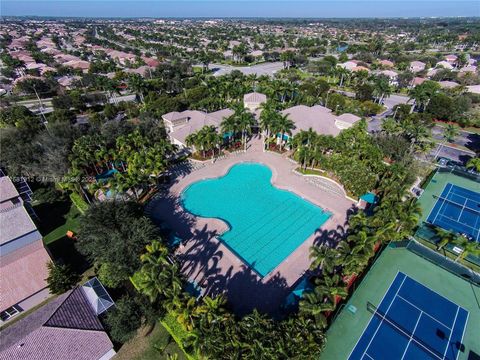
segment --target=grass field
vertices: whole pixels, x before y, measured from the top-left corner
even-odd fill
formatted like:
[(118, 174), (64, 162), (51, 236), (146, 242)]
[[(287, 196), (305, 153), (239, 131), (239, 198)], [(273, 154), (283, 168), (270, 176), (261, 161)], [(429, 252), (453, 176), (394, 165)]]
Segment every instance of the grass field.
[(33, 206), (36, 213), (40, 220), (39, 225), (39, 229), (43, 237), (45, 245), (48, 245), (64, 237), (69, 229), (74, 232), (77, 230), (79, 217), (81, 215), (79, 211), (69, 200), (64, 200), (66, 201), (57, 202), (50, 204), (44, 203)]
[[(319, 359), (328, 360), (347, 359), (350, 353), (366, 327), (372, 315), (366, 308), (367, 300), (375, 305), (379, 304), (398, 271), (402, 272), (465, 309), (470, 313), (463, 340), (465, 351), (460, 353), (458, 360), (468, 360), (470, 351), (480, 353), (480, 343), (477, 338), (480, 330), (480, 288), (445, 270), (405, 248), (396, 248), (388, 247), (377, 260), (329, 329), (327, 333), (327, 346)], [(354, 305), (357, 309), (355, 314), (347, 310), (348, 305)]]

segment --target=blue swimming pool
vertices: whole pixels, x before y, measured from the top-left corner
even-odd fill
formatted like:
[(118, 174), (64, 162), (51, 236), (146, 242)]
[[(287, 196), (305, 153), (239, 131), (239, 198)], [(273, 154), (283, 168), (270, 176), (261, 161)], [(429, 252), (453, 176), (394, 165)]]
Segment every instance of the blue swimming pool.
[(218, 218), (228, 223), (230, 227), (229, 231), (221, 235), (220, 239), (247, 264), (263, 277), (273, 270), (313, 233), (324, 224), (332, 214), (291, 192), (278, 189), (271, 184), (272, 172), (268, 167), (257, 163), (241, 163), (232, 167), (224, 177), (199, 181), (188, 187), (182, 194), (182, 201), (185, 209), (195, 215), (208, 218)]

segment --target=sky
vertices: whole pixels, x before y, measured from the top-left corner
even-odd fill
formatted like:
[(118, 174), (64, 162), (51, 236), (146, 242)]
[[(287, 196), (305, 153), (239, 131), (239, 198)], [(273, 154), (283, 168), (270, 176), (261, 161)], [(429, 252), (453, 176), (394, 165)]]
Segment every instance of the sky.
[(158, 18), (175, 17), (268, 17), (291, 18), (321, 18), (396, 17), (441, 17), (480, 16), (480, 1), (458, 0), (369, 0), (305, 0), (296, 1), (278, 0), (226, 0), (222, 1), (202, 0), (160, 0), (142, 1), (120, 0), (72, 0), (54, 1), (26, 0), (0, 0), (0, 16), (52, 16), (75, 17), (154, 17)]

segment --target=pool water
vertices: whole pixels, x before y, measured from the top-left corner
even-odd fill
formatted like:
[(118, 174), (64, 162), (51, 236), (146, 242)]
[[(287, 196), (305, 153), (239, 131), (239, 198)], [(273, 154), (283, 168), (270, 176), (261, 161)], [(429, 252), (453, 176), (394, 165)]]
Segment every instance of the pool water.
[(207, 218), (218, 218), (228, 223), (230, 229), (220, 236), (220, 240), (261, 276), (265, 276), (282, 262), (313, 233), (324, 224), (332, 214), (291, 192), (275, 188), (271, 183), (272, 171), (267, 167), (257, 163), (242, 163), (232, 167), (224, 177), (199, 181), (189, 186), (182, 194), (182, 200), (184, 208), (194, 215)]

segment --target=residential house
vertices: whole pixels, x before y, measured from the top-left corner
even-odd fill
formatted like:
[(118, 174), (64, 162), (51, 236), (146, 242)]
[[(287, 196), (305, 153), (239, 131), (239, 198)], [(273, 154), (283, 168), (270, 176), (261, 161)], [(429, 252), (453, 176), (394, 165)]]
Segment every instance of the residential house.
[(449, 89), (454, 88), (458, 86), (460, 86), (460, 84), (456, 82), (452, 81), (439, 81), (438, 83), (440, 84), (441, 88), (445, 89)]
[(426, 66), (426, 64), (420, 61), (412, 61), (410, 64), (410, 68), (409, 66), (410, 71), (415, 72), (413, 73), (419, 72), (424, 70)]
[(113, 301), (98, 280), (95, 278), (90, 280), (84, 285), (59, 296), (29, 315), (8, 327), (0, 332), (0, 360), (54, 359), (59, 360), (109, 360), (116, 354), (111, 341), (98, 317), (103, 312), (113, 305)]
[(126, 65), (128, 61), (132, 63), (136, 61), (135, 60), (136, 56), (133, 54), (128, 53), (121, 51), (114, 50), (108, 49), (106, 52), (112, 59), (116, 61), (122, 65)]
[(414, 87), (421, 84), (425, 81), (427, 80), (427, 79), (420, 77), (416, 77), (412, 80), (412, 83), (411, 87)]
[(250, 52), (249, 55), (253, 57), (253, 58), (258, 60), (259, 59), (263, 57), (263, 51), (261, 50), (254, 50)]
[(480, 94), (480, 85), (474, 85), (470, 86), (467, 86), (468, 92), (475, 94)]
[(59, 54), (54, 56), (55, 60), (60, 63), (63, 64), (64, 64), (71, 61), (77, 61), (81, 60), (77, 57), (72, 55), (61, 53)]
[(379, 63), (381, 66), (388, 68), (392, 68), (394, 67), (394, 63), (392, 61), (386, 60), (380, 60)]
[(398, 79), (397, 81), (398, 75), (399, 74), (395, 71), (391, 70), (383, 70), (378, 72), (378, 74), (380, 74), (384, 75), (389, 78), (390, 85), (391, 85), (395, 86), (398, 85)]
[(88, 71), (90, 67), (90, 63), (88, 61), (80, 60), (73, 60), (71, 61), (65, 62), (63, 65), (67, 67), (70, 67), (74, 69), (78, 69), (84, 71), (82, 72), (86, 72)]
[(453, 66), (455, 66), (458, 58), (456, 55), (452, 54), (448, 55), (445, 56), (445, 61), (446, 61), (452, 65)]
[(350, 71), (354, 71), (352, 70), (357, 67), (358, 61), (356, 60), (349, 60), (349, 61), (339, 64), (338, 66), (348, 70)]
[(444, 60), (445, 61), (441, 61), (436, 64), (436, 68), (442, 68), (450, 70), (451, 70), (455, 67), (449, 62)]
[(473, 65), (470, 65), (462, 67), (459, 71), (460, 74), (471, 73), (476, 73), (477, 71), (477, 66)]
[(218, 129), (222, 121), (234, 113), (231, 109), (225, 109), (210, 113), (194, 110), (188, 110), (181, 112), (171, 112), (163, 115), (162, 118), (172, 143), (184, 148), (187, 148), (186, 141), (187, 136), (199, 130), (205, 126), (214, 126)]
[(160, 65), (160, 61), (156, 59), (147, 57), (142, 57), (142, 59), (148, 67), (155, 68)]
[(79, 76), (69, 76), (65, 75), (67, 76), (63, 76), (57, 79), (58, 84), (64, 89), (68, 90), (72, 89), (72, 86), (74, 82), (79, 80), (82, 78)]
[(0, 302), (0, 317), (1, 322), (7, 321), (22, 311), (30, 309), (49, 297), (46, 280), (48, 275), (47, 264), (51, 259), (49, 254), (44, 246), (41, 235), (28, 213), (23, 200), (10, 178), (6, 176), (0, 176), (0, 287), (1, 291)]

